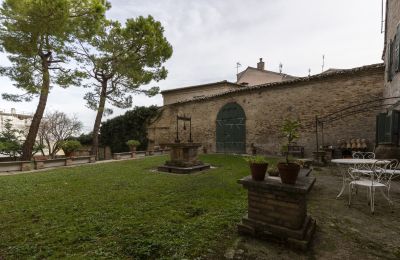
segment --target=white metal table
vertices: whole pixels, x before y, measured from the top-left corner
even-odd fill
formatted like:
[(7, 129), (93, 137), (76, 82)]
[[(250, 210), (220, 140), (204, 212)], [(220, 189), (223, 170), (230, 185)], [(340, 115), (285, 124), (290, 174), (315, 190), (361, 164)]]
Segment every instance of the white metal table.
[[(368, 159), (355, 159), (349, 158), (351, 159), (334, 159), (330, 161), (338, 165), (348, 166), (353, 165), (363, 165), (371, 167), (373, 165), (378, 162), (378, 164), (384, 164), (389, 163), (391, 162), (386, 160)], [(339, 193), (336, 198), (339, 198), (343, 193), (346, 186), (346, 182), (348, 181), (352, 181), (352, 180), (351, 176), (348, 176), (348, 174), (347, 170), (342, 169), (341, 172), (343, 180), (342, 181), (342, 187)]]

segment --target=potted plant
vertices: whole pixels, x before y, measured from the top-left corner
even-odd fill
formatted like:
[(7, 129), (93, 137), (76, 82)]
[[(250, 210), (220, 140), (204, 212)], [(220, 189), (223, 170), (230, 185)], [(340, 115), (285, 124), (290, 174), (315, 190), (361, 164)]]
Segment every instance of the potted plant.
[(136, 151), (136, 147), (140, 145), (140, 142), (136, 140), (129, 140), (125, 143), (129, 146), (131, 152), (132, 152)]
[(65, 140), (67, 141), (62, 141), (61, 146), (62, 150), (63, 150), (66, 157), (71, 157), (75, 151), (82, 147), (81, 143), (79, 141), (73, 140)]
[(273, 164), (268, 168), (267, 172), (269, 176), (279, 176), (279, 172), (277, 167), (276, 164)]
[(249, 163), (252, 177), (253, 180), (258, 181), (263, 181), (265, 177), (268, 165), (268, 163), (265, 157), (261, 156), (251, 156), (244, 159)]
[(292, 120), (286, 119), (281, 129), (286, 139), (286, 142), (282, 149), (285, 151), (285, 162), (281, 162), (277, 165), (281, 178), (281, 182), (287, 184), (295, 184), (298, 174), (300, 170), (300, 166), (297, 164), (289, 161), (289, 155), (288, 148), (291, 143), (299, 137), (298, 129), (301, 124), (296, 120)]

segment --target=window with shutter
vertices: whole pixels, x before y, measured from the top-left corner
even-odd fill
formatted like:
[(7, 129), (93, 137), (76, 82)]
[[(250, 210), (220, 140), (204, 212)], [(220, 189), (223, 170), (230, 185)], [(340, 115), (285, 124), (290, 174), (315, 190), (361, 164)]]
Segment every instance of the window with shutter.
[(396, 73), (397, 69), (398, 57), (399, 49), (397, 43), (397, 39), (396, 34), (392, 42), (392, 54), (391, 61), (392, 59), (391, 66), (391, 79), (393, 79), (393, 78)]
[(396, 110), (393, 110), (388, 113), (381, 113), (377, 115), (376, 122), (376, 140), (377, 144), (398, 144), (399, 142), (399, 136), (400, 130), (399, 132), (400, 122), (400, 112)]
[(391, 39), (388, 45), (388, 49), (387, 66), (387, 79), (388, 81), (392, 81), (392, 64), (393, 58), (392, 60), (393, 54), (393, 42)]
[(396, 38), (397, 36), (396, 48), (397, 52), (396, 59), (397, 59), (396, 66), (396, 72), (400, 72), (400, 23), (397, 27), (397, 31)]
[(380, 113), (377, 115), (376, 132), (376, 141), (379, 145), (380, 144), (385, 142), (385, 128), (386, 114), (384, 113)]
[(392, 119), (391, 115), (387, 115), (385, 118), (385, 124), (384, 129), (385, 127), (384, 136), (384, 142), (387, 143), (392, 143)]

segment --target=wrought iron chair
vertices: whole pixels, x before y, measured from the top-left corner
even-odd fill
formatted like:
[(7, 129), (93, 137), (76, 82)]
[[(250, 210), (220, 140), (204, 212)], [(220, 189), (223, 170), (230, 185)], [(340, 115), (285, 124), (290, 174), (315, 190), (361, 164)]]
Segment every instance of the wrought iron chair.
[(352, 158), (355, 159), (364, 159), (364, 156), (362, 152), (355, 152), (352, 154)]
[(364, 155), (364, 157), (362, 158), (367, 159), (375, 159), (375, 153), (371, 152), (367, 152), (363, 153)]
[(389, 203), (392, 209), (393, 203), (390, 197), (390, 188), (391, 180), (393, 176), (393, 170), (398, 166), (399, 162), (396, 160), (387, 161), (377, 160), (374, 164), (372, 168), (369, 172), (370, 178), (359, 178), (355, 177), (349, 184), (349, 206), (351, 205), (352, 193), (357, 191), (357, 187), (368, 187), (367, 195), (371, 209), (371, 213), (374, 214), (375, 196), (375, 190), (378, 189), (380, 190), (385, 198)]
[(354, 152), (352, 155), (353, 159), (375, 159), (375, 153), (371, 152)]
[[(355, 164), (354, 166), (349, 168), (349, 173), (352, 174), (356, 174), (360, 175), (365, 174), (364, 171), (369, 171), (371, 170), (371, 166), (367, 164)], [(375, 159), (375, 153), (371, 152), (354, 152), (352, 155), (353, 159)]]

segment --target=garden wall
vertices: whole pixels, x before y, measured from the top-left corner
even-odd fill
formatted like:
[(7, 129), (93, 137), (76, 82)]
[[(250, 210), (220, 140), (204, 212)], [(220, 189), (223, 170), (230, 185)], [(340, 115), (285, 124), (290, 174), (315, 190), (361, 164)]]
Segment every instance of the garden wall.
[[(192, 119), (192, 133), (194, 142), (200, 142), (211, 152), (216, 152), (216, 119), (219, 111), (226, 103), (235, 102), (244, 109), (246, 116), (246, 152), (251, 154), (251, 145), (253, 144), (264, 154), (280, 154), (282, 138), (280, 130), (284, 119), (289, 118), (301, 120), (302, 127), (300, 131), (301, 136), (297, 143), (305, 147), (305, 155), (309, 157), (316, 147), (315, 132), (315, 117), (326, 115), (345, 107), (382, 97), (384, 85), (384, 64), (376, 64), (357, 68), (324, 73), (309, 77), (232, 91), (207, 98), (163, 106), (162, 116), (148, 126), (149, 148), (174, 141), (176, 134), (176, 115), (190, 115)], [(370, 140), (370, 149), (373, 149), (375, 138), (375, 110), (344, 118), (324, 126), (325, 144), (336, 145), (338, 139), (363, 138)], [(179, 128), (181, 140), (187, 140), (189, 131)]]

